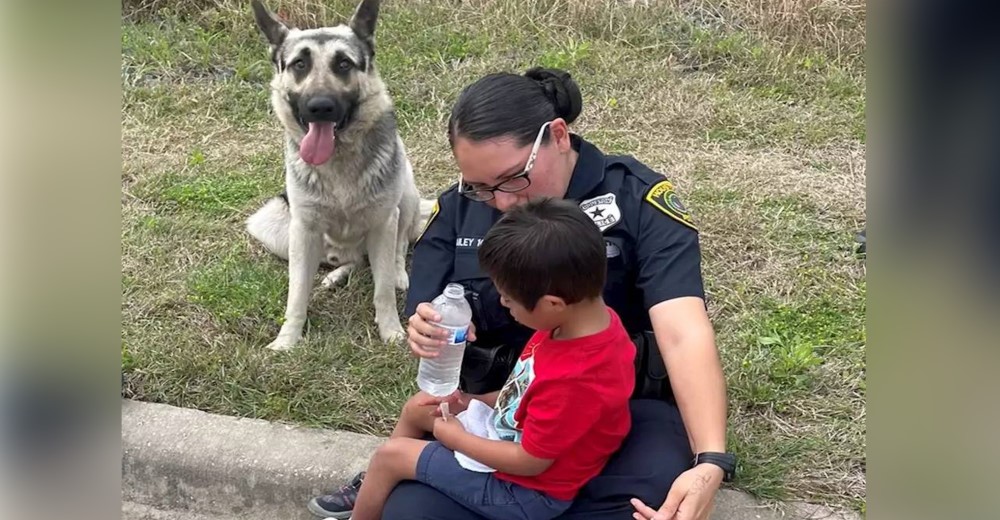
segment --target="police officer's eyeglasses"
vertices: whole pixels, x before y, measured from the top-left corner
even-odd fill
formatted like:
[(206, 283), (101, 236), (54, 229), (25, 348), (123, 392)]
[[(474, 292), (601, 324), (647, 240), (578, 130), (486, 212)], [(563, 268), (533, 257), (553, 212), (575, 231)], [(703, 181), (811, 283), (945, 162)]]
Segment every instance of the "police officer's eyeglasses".
[(459, 192), (465, 197), (478, 202), (485, 202), (494, 199), (496, 190), (507, 193), (515, 193), (523, 190), (529, 187), (531, 183), (529, 176), (530, 171), (534, 164), (546, 129), (552, 122), (546, 122), (541, 127), (536, 137), (528, 159), (524, 168), (521, 172), (491, 187), (477, 188), (468, 187), (460, 177), (459, 184)]

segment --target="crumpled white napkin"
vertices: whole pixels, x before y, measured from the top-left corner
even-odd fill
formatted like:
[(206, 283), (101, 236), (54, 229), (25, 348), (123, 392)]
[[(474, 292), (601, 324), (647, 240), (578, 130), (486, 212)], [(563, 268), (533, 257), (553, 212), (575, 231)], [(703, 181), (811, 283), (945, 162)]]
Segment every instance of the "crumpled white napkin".
[[(468, 432), (479, 437), (495, 440), (501, 440), (494, 426), (495, 410), (483, 402), (473, 399), (469, 404), (466, 410), (453, 417), (459, 420)], [(461, 453), (456, 451), (455, 456), (460, 465), (464, 468), (471, 471), (488, 473), (496, 470)]]

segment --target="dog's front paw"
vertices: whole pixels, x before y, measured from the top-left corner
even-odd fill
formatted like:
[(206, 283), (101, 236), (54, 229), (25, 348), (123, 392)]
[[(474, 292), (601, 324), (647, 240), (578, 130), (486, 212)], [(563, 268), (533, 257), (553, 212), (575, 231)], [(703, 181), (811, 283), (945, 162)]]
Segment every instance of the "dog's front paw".
[(394, 344), (398, 344), (402, 343), (406, 336), (404, 331), (398, 321), (393, 321), (391, 325), (379, 326), (379, 333), (381, 338), (384, 343)]

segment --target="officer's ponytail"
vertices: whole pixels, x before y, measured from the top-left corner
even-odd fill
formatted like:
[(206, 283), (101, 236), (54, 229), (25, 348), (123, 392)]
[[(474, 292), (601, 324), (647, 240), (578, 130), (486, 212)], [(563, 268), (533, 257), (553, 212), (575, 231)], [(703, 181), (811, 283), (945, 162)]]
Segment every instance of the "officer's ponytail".
[(523, 147), (533, 142), (539, 129), (543, 124), (556, 118), (562, 118), (569, 124), (576, 120), (582, 109), (582, 98), (579, 88), (568, 72), (556, 69), (532, 68), (523, 75), (500, 73), (487, 75), (464, 89), (453, 108), (448, 125), (448, 137), (453, 146), (457, 135), (476, 142), (501, 137), (512, 138)]
[(580, 115), (582, 108), (582, 96), (577, 85), (568, 72), (556, 69), (532, 68), (523, 75), (534, 80), (540, 84), (553, 107), (557, 116), (563, 118), (569, 125)]

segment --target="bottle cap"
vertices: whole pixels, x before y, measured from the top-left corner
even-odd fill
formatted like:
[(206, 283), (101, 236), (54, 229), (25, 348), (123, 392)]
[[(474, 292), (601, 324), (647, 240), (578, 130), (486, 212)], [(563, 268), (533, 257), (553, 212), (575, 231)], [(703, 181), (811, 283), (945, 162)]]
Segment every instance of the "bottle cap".
[(465, 293), (464, 288), (461, 284), (449, 283), (446, 287), (444, 291), (444, 296), (451, 298), (464, 298)]

